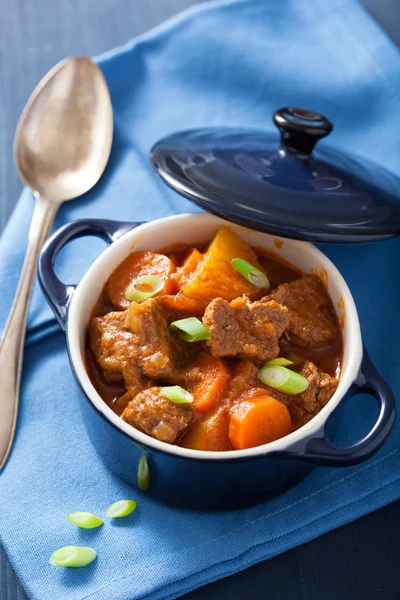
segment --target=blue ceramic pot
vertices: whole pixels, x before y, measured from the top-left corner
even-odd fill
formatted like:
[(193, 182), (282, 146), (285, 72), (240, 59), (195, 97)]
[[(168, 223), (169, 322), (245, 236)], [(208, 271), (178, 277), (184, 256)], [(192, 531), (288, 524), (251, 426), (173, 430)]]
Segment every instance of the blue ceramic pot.
[[(156, 250), (178, 242), (192, 244), (208, 242), (224, 221), (209, 214), (195, 213), (170, 217), (143, 224), (125, 223), (96, 219), (85, 219), (65, 225), (48, 240), (40, 255), (38, 268), (41, 287), (61, 327), (66, 333), (69, 358), (76, 381), (82, 392), (82, 415), (89, 435), (102, 461), (117, 475), (136, 487), (147, 487), (142, 468), (147, 465), (149, 472), (148, 493), (164, 502), (199, 508), (231, 508), (260, 502), (294, 485), (308, 474), (314, 465), (344, 467), (364, 461), (376, 452), (388, 434), (394, 421), (395, 405), (392, 391), (363, 348), (358, 316), (352, 296), (343, 278), (328, 258), (310, 243), (293, 240), (278, 240), (271, 235), (228, 224), (251, 245), (271, 250), (304, 272), (326, 272), (328, 290), (343, 325), (343, 363), (340, 383), (333, 397), (317, 416), (300, 429), (281, 439), (267, 445), (245, 450), (213, 453), (181, 448), (158, 441), (135, 429), (118, 417), (103, 401), (93, 386), (86, 371), (84, 359), (85, 336), (92, 309), (112, 271), (133, 250)], [(371, 431), (360, 442), (348, 447), (338, 447), (328, 440), (325, 434), (327, 419), (340, 409), (344, 397), (362, 392), (374, 395), (379, 405), (379, 415)], [(54, 273), (54, 264), (61, 247), (74, 238), (87, 235), (100, 236), (110, 245), (90, 268), (77, 286), (65, 285)]]

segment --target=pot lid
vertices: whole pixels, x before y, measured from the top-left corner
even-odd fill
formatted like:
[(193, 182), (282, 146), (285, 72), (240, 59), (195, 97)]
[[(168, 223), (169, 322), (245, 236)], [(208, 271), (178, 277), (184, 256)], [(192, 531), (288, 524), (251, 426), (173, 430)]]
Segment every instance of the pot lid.
[(326, 117), (314, 112), (297, 108), (281, 108), (274, 113), (273, 120), (280, 131), (280, 143), (277, 135), (262, 131), (231, 128), (208, 128), (179, 132), (166, 137), (155, 144), (151, 151), (151, 163), (158, 174), (168, 185), (207, 211), (250, 228), (287, 237), (312, 241), (336, 243), (368, 241), (390, 237), (400, 232), (400, 180), (392, 173), (377, 165), (322, 144), (314, 149), (315, 144), (332, 131), (333, 125)]

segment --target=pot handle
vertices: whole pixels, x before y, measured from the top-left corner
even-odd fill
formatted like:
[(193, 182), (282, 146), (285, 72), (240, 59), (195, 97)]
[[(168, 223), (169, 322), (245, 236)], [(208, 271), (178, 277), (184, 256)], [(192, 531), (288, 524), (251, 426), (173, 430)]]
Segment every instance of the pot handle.
[(351, 446), (337, 446), (326, 437), (325, 428), (321, 431), (323, 436), (309, 439), (303, 452), (296, 455), (308, 462), (318, 465), (327, 466), (348, 466), (358, 464), (373, 455), (379, 448), (387, 437), (395, 419), (395, 399), (394, 394), (386, 380), (375, 365), (364, 348), (363, 361), (357, 378), (348, 391), (349, 396), (368, 393), (375, 397), (379, 405), (379, 415), (372, 429), (363, 439)]
[(69, 305), (76, 285), (64, 284), (57, 276), (54, 269), (56, 259), (61, 249), (72, 239), (90, 235), (102, 238), (109, 246), (121, 236), (141, 224), (140, 223), (126, 222), (92, 218), (94, 219), (82, 219), (68, 223), (55, 232), (47, 241), (41, 251), (38, 261), (38, 277), (41, 288), (62, 330), (65, 332)]

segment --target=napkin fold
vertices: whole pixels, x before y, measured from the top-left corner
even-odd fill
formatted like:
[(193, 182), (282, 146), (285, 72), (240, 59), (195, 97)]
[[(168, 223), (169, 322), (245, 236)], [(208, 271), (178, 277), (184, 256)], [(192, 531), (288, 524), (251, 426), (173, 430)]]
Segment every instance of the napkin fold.
[[(399, 427), (398, 422), (383, 448), (365, 464), (343, 469), (317, 468), (302, 484), (269, 502), (246, 510), (211, 513), (175, 509), (156, 502), (119, 481), (99, 462), (82, 423), (79, 405), (82, 400), (69, 368), (64, 339), (37, 287), (32, 300), (21, 390), (21, 407), (14, 449), (0, 479), (0, 538), (30, 598), (37, 600), (167, 600), (296, 546), (400, 497)], [(398, 50), (355, 0), (231, 0), (202, 4), (116, 50), (97, 58), (110, 87), (115, 119), (115, 135), (110, 162), (100, 183), (83, 198), (64, 204), (57, 217), (55, 228), (72, 219), (90, 216), (139, 221), (197, 209), (162, 184), (152, 172), (148, 159), (149, 148), (162, 136), (181, 129), (205, 126), (244, 126), (273, 130), (271, 115), (276, 108), (287, 105), (303, 106), (327, 115), (336, 126), (328, 142), (400, 171), (400, 58)], [(366, 346), (395, 391), (400, 392), (399, 320), (400, 290), (398, 279), (400, 240), (360, 246), (323, 248), (345, 276), (357, 302)], [(4, 326), (22, 263), (33, 204), (31, 194), (25, 190), (0, 241), (0, 325)], [(113, 501), (134, 496), (139, 507), (128, 519), (93, 530), (79, 530), (66, 520), (67, 513), (85, 509), (101, 516)], [(70, 244), (59, 257), (57, 269), (63, 280), (76, 283), (104, 246), (99, 240), (80, 239)], [(377, 414), (373, 399), (362, 395), (347, 404), (338, 439), (346, 442), (358, 439), (367, 431)], [(57, 547), (76, 544), (93, 546), (99, 552), (96, 561), (84, 569), (57, 569), (47, 564), (48, 557)]]

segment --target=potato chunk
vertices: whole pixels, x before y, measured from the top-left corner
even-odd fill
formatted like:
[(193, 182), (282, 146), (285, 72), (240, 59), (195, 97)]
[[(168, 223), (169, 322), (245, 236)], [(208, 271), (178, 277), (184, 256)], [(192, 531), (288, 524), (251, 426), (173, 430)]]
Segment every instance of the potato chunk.
[(245, 295), (252, 299), (257, 299), (262, 295), (263, 290), (251, 284), (231, 266), (232, 258), (241, 258), (247, 261), (263, 272), (265, 272), (259, 263), (253, 250), (235, 233), (229, 227), (222, 227), (217, 232), (203, 258), (191, 275), (183, 285), (179, 294), (194, 301), (205, 308), (211, 301), (217, 295), (225, 300), (230, 301), (240, 296)]

